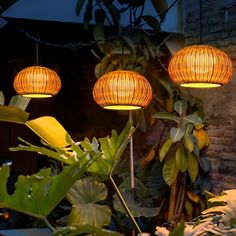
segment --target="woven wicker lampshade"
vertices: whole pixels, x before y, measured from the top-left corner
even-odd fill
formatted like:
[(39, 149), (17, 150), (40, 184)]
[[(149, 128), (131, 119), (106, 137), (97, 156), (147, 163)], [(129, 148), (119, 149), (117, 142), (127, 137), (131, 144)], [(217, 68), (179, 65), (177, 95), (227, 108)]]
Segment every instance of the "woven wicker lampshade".
[(106, 109), (119, 110), (133, 110), (142, 108), (147, 106), (150, 102), (152, 98), (152, 89), (147, 79), (141, 75), (136, 72), (132, 71), (120, 70), (109, 72), (99, 78), (96, 82), (93, 89), (93, 97), (97, 104)]
[(61, 81), (57, 73), (54, 71), (48, 68), (41, 66), (32, 66), (26, 68), (22, 70), (15, 76), (13, 84), (15, 91), (19, 94), (26, 97), (39, 98), (43, 98), (50, 97), (55, 95), (60, 91), (61, 87)]
[(225, 84), (229, 82), (231, 78), (233, 70), (233, 66), (231, 61), (229, 57), (222, 51), (214, 47), (206, 45), (194, 45), (192, 46), (186, 47), (177, 52), (172, 58), (170, 62), (168, 67), (168, 71), (170, 76), (173, 81), (181, 86), (186, 87), (201, 88), (218, 87)]

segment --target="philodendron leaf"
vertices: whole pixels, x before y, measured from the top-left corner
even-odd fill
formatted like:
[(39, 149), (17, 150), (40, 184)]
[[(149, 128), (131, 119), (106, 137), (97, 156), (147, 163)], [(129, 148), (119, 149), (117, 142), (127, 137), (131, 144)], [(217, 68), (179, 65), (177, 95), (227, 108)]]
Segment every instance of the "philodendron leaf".
[(163, 168), (163, 175), (165, 182), (169, 185), (173, 184), (173, 183), (175, 180), (178, 174), (179, 170), (178, 165), (176, 161), (176, 157), (173, 155), (172, 155), (168, 157), (165, 161)]
[(99, 174), (104, 176), (108, 176), (112, 171), (118, 163), (121, 156), (129, 141), (130, 137), (134, 131), (134, 129), (132, 126), (132, 122), (127, 122), (126, 126), (123, 130), (119, 136), (115, 130), (112, 131), (111, 136), (100, 138), (96, 141), (94, 139), (95, 144), (91, 143), (87, 138), (83, 141), (79, 142), (79, 145), (75, 144), (72, 144), (71, 149), (75, 152), (77, 156), (82, 156), (80, 155), (84, 153), (84, 149), (88, 151), (90, 155), (96, 155), (96, 160), (92, 163), (88, 169), (89, 172)]
[(75, 227), (68, 226), (70, 227), (65, 227), (61, 229), (56, 231), (56, 232), (51, 235), (54, 236), (60, 236), (64, 235), (69, 236), (84, 235), (88, 235), (105, 236), (122, 236), (124, 235), (117, 232), (107, 230), (100, 228), (94, 227), (96, 226), (86, 225), (79, 225)]
[(0, 105), (0, 121), (9, 122), (14, 123), (25, 124), (28, 119), (29, 115), (30, 114), (18, 108), (14, 107)]
[(166, 112), (159, 112), (155, 114), (154, 113), (153, 118), (163, 119), (175, 121), (177, 124), (180, 120), (179, 117), (176, 116), (170, 113)]
[(178, 141), (181, 140), (181, 139), (184, 135), (185, 131), (181, 128), (177, 128), (173, 127), (174, 128), (171, 128), (170, 134), (171, 140), (172, 138), (173, 143)]
[(187, 101), (181, 100), (177, 101), (174, 103), (174, 110), (180, 115), (182, 115), (186, 113), (187, 108), (188, 104)]
[(183, 118), (183, 119), (186, 124), (189, 123), (198, 124), (202, 124), (202, 121), (200, 117), (195, 114), (192, 114), (188, 115), (184, 117)]
[(28, 127), (41, 138), (47, 143), (52, 146), (59, 148), (62, 148), (72, 144), (73, 143), (72, 139), (68, 139), (69, 135), (62, 125), (53, 117), (49, 116), (44, 116), (26, 122), (26, 126)]
[(26, 176), (20, 175), (15, 185), (15, 191), (11, 196), (7, 192), (7, 187), (6, 183), (10, 173), (10, 169), (9, 166), (5, 165), (0, 169), (0, 175), (1, 179), (0, 184), (0, 188), (1, 192), (0, 197), (0, 208), (8, 208), (42, 219), (46, 217), (58, 204), (65, 196), (65, 195), (78, 178), (80, 178), (85, 172), (89, 164), (88, 160), (83, 166), (78, 162), (74, 163), (73, 165), (64, 167), (61, 173), (52, 177), (51, 173), (51, 169), (42, 169), (36, 174), (30, 176)]
[(72, 205), (72, 210), (69, 217), (69, 225), (73, 226), (82, 225), (91, 225), (96, 227), (100, 227), (109, 225), (111, 217), (111, 211), (109, 207), (105, 205), (97, 204), (97, 202), (104, 200), (107, 196), (107, 189), (104, 183), (88, 178), (86, 178), (77, 181), (69, 191), (66, 196), (66, 197)]
[[(72, 164), (77, 161), (78, 161), (78, 157), (74, 156), (72, 152), (69, 152), (64, 149), (55, 149), (55, 150), (44, 147), (40, 147), (32, 144), (31, 143), (26, 141), (23, 139), (18, 137), (18, 139), (24, 144), (20, 144), (16, 147), (12, 147), (8, 149), (11, 151), (26, 151), (39, 153), (46, 156), (50, 157), (54, 159), (65, 163), (66, 164)], [(79, 157), (84, 157), (86, 153), (83, 152), (81, 156)]]
[(194, 144), (191, 137), (188, 135), (184, 135), (184, 136), (182, 140), (184, 144), (185, 147), (191, 152), (192, 152), (194, 148)]
[(159, 156), (160, 161), (162, 162), (166, 154), (169, 150), (173, 142), (172, 143), (172, 139), (168, 139), (163, 145), (160, 151)]
[(176, 162), (180, 171), (183, 172), (185, 172), (187, 170), (188, 166), (188, 154), (183, 146), (182, 145), (177, 149), (176, 154)]
[(25, 110), (27, 107), (31, 99), (32, 98), (28, 98), (20, 95), (15, 95), (17, 96), (13, 96), (10, 101), (8, 106), (16, 107), (24, 111), (25, 111)]
[[(153, 217), (159, 214), (160, 210), (160, 208), (158, 207), (156, 207), (144, 205), (147, 201), (148, 203), (148, 197), (147, 195), (139, 198), (141, 198), (141, 200), (133, 199), (133, 197), (132, 193), (128, 192), (128, 190), (124, 189), (122, 189), (121, 191), (123, 198), (124, 196), (125, 201), (130, 208), (134, 217), (139, 217), (143, 216), (148, 217)], [(115, 193), (113, 202), (116, 210), (126, 214), (126, 213), (123, 206), (118, 198), (118, 197)], [(146, 202), (144, 204), (143, 201), (144, 197), (146, 198)], [(136, 194), (139, 194), (139, 191), (136, 190)], [(122, 186), (118, 187), (121, 188), (121, 187)]]
[(188, 152), (188, 172), (190, 177), (192, 181), (193, 182), (196, 178), (198, 174), (198, 161), (194, 154), (192, 152)]

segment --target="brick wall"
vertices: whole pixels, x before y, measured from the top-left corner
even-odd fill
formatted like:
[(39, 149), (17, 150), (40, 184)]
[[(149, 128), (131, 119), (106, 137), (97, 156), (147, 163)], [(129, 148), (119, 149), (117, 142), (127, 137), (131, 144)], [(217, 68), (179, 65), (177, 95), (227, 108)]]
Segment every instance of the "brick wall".
[[(182, 89), (203, 100), (206, 119), (209, 122), (208, 127), (208, 132), (210, 139), (210, 146), (206, 151), (206, 155), (211, 162), (212, 166), (211, 175), (213, 182), (213, 192), (217, 193), (227, 189), (236, 188), (236, 79), (235, 72), (230, 83), (222, 87), (213, 89)], [(236, 62), (236, 0), (203, 0), (203, 9), (202, 14), (203, 18), (203, 43), (214, 46), (226, 52), (232, 60), (235, 68)], [(199, 1), (185, 0), (184, 5), (185, 29), (186, 45), (195, 44), (199, 44), (199, 34), (200, 30), (199, 23), (200, 16), (199, 11)]]

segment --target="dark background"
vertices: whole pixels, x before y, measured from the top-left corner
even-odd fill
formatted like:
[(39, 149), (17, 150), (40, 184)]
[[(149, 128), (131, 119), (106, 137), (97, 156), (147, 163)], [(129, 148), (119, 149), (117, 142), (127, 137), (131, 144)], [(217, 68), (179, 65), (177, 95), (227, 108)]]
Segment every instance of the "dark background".
[[(77, 42), (90, 43), (92, 40), (91, 31), (86, 31), (82, 25), (76, 24), (61, 23), (42, 21), (34, 21), (18, 19), (7, 19), (9, 23), (0, 29), (0, 36), (1, 40), (0, 47), (0, 88), (3, 92), (5, 96), (5, 105), (7, 105), (11, 97), (16, 94), (13, 87), (13, 80), (15, 75), (24, 68), (36, 64), (36, 43), (34, 38), (39, 39), (38, 53), (39, 65), (48, 67), (56, 71), (60, 76), (62, 83), (62, 88), (58, 95), (52, 98), (40, 99), (32, 99), (26, 111), (30, 113), (30, 119), (36, 118), (42, 116), (49, 115), (54, 117), (59, 121), (75, 140), (80, 140), (86, 137), (92, 138), (93, 136), (98, 137), (108, 135), (113, 128), (119, 130), (123, 128), (128, 117), (120, 115), (115, 111), (104, 110), (93, 101), (92, 94), (92, 89), (96, 79), (94, 73), (94, 68), (98, 61), (90, 51), (91, 47), (96, 50), (96, 46), (79, 48)], [(18, 152), (11, 153), (8, 149), (9, 147), (16, 146), (19, 142), (17, 139), (18, 135), (28, 141), (39, 144), (39, 138), (30, 130), (26, 127), (22, 125), (0, 122), (0, 157), (9, 158), (13, 161), (12, 170), (22, 174), (28, 174), (33, 173), (41, 167), (43, 158), (34, 153)], [(70, 48), (62, 46), (52, 46), (55, 45), (64, 45), (74, 43), (75, 47)], [(50, 43), (54, 45), (45, 45), (41, 41)], [(26, 34), (30, 35), (29, 38)]]

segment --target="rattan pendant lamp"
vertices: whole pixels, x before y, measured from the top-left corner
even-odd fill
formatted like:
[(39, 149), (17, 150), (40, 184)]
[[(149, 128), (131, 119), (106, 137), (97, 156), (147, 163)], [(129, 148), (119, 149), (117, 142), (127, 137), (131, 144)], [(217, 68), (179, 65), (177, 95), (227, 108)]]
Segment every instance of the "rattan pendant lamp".
[(175, 54), (170, 61), (168, 68), (169, 75), (173, 82), (178, 84), (183, 87), (200, 88), (211, 88), (218, 87), (222, 85), (227, 84), (231, 79), (233, 71), (233, 67), (232, 63), (230, 59), (226, 53), (214, 47), (207, 45), (202, 45), (202, 0), (199, 0), (200, 10), (200, 45), (194, 45), (186, 47), (182, 49)]
[(38, 40), (36, 40), (36, 66), (31, 66), (24, 69), (17, 73), (15, 77), (13, 82), (13, 86), (16, 92), (21, 95), (26, 97), (33, 98), (46, 98), (54, 96), (60, 91), (61, 87), (61, 82), (60, 78), (56, 72), (51, 69), (48, 68), (43, 66), (38, 66)]

